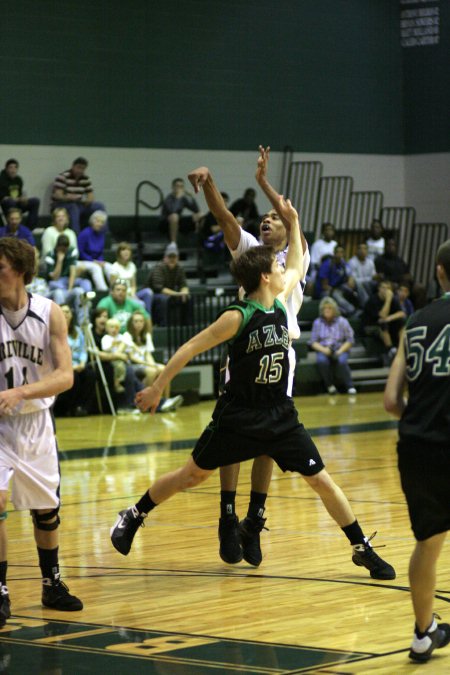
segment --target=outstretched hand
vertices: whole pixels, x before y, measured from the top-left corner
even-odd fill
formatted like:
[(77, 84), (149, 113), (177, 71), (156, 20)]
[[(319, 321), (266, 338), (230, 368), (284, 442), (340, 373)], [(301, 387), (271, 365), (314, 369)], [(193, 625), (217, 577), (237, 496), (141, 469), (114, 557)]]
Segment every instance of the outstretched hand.
[(270, 145), (265, 148), (260, 144), (259, 149), (260, 154), (257, 161), (257, 168), (255, 176), (258, 183), (263, 179), (267, 178), (267, 171), (270, 149)]
[(283, 195), (279, 195), (277, 200), (274, 205), (275, 209), (280, 217), (287, 231), (290, 232), (291, 228), (295, 226), (299, 227), (299, 220), (297, 211), (294, 207), (289, 199), (285, 200)]
[(209, 175), (209, 169), (203, 166), (191, 171), (188, 175), (188, 179), (194, 189), (195, 193), (198, 193), (206, 181)]
[(147, 387), (136, 394), (135, 403), (141, 412), (145, 412), (150, 410), (151, 414), (155, 414), (159, 404), (161, 397), (161, 392), (153, 386), (149, 386), (151, 387)]

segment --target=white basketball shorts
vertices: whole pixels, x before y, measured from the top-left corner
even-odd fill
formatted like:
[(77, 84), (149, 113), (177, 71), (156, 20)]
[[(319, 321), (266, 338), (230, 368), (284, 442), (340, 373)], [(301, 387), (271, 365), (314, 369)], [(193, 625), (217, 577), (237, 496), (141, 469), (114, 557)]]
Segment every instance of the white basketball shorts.
[(12, 483), (11, 500), (16, 510), (33, 509), (52, 509), (58, 507), (60, 503), (59, 495), (60, 477), (57, 448), (52, 416), (48, 408), (39, 411), (27, 414), (13, 416), (0, 416), (0, 491), (8, 490), (10, 479)]

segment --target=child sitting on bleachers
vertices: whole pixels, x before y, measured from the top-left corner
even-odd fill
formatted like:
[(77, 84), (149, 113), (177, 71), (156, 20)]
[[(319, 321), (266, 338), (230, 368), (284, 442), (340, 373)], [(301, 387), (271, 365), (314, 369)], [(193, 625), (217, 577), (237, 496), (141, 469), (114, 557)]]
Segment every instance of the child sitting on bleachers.
[[(101, 342), (101, 347), (102, 351), (117, 354), (121, 354), (125, 353), (127, 345), (120, 331), (120, 322), (114, 318), (109, 318), (106, 323), (106, 335), (103, 336)], [(112, 361), (112, 364), (114, 372), (114, 390), (118, 393), (122, 393), (125, 391), (123, 384), (126, 372), (126, 363), (122, 360), (118, 359)]]

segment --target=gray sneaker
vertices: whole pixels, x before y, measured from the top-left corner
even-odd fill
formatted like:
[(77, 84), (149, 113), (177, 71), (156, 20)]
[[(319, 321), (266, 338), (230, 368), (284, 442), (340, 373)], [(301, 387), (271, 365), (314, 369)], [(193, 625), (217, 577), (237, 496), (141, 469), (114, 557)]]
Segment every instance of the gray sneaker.
[(174, 397), (168, 398), (161, 404), (159, 408), (159, 412), (163, 413), (164, 412), (172, 412), (178, 409), (182, 405), (184, 400), (182, 396), (180, 395)]

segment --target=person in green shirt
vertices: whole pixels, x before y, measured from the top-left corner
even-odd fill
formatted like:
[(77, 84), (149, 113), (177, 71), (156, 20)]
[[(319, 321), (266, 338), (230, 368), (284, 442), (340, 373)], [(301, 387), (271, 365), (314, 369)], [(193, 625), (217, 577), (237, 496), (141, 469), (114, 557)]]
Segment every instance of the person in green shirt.
[(109, 295), (101, 299), (97, 307), (107, 310), (109, 318), (115, 317), (120, 323), (120, 332), (123, 333), (127, 330), (127, 324), (128, 320), (135, 310), (139, 310), (147, 318), (151, 318), (149, 314), (145, 309), (142, 303), (132, 299), (127, 294), (127, 283), (121, 279), (117, 279), (113, 284)]

